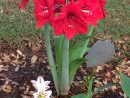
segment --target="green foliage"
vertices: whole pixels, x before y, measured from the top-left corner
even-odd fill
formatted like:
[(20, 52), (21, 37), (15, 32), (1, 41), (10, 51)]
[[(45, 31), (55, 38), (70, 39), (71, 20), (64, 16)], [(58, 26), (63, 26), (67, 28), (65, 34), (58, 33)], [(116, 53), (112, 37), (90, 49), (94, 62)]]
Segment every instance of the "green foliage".
[[(76, 46), (72, 46), (72, 48), (70, 50), (70, 62), (71, 62), (79, 58), (81, 58), (82, 51), (84, 47)], [(83, 53), (89, 52), (87, 51), (91, 48), (85, 47), (85, 52)]]
[(50, 25), (48, 24), (46, 24), (44, 28), (46, 29), (44, 29), (45, 33), (45, 42), (47, 54), (48, 59), (51, 71), (54, 82), (57, 93), (59, 96), (59, 79), (58, 74), (56, 68), (56, 67), (53, 56), (51, 48), (50, 38), (50, 34), (49, 31)]
[(82, 58), (79, 58), (75, 60), (70, 63), (69, 68), (69, 81), (70, 83), (69, 84), (71, 85), (73, 80), (76, 73), (76, 72), (80, 66), (81, 65), (86, 61), (86, 60)]
[(98, 87), (96, 91), (94, 91), (93, 95), (94, 95), (103, 90), (106, 88), (108, 88), (115, 85), (115, 83), (108, 83), (108, 84)]
[(130, 78), (125, 75), (124, 75), (120, 73), (120, 77), (121, 85), (122, 89), (128, 98), (130, 98)]
[(86, 94), (82, 93), (83, 94), (79, 94), (71, 97), (72, 98), (87, 98)]
[(57, 69), (58, 67), (59, 76), (60, 78), (61, 70), (62, 65), (61, 67), (62, 61), (62, 52), (63, 46), (64, 36), (56, 36), (54, 37), (55, 41), (55, 49), (56, 61)]
[(62, 64), (61, 73), (60, 77), (61, 75), (60, 86), (60, 90), (62, 95), (67, 95), (70, 87), (69, 84), (69, 41), (65, 36), (64, 39), (63, 43), (62, 56)]
[(88, 96), (85, 98), (92, 98), (93, 89), (93, 85), (94, 79), (93, 78), (93, 74), (89, 76), (88, 76), (84, 79), (85, 83), (85, 84), (87, 88), (88, 89), (86, 95)]
[(103, 90), (110, 87), (115, 85), (115, 83), (109, 83), (103, 86), (98, 87), (96, 91), (93, 91), (93, 85), (94, 81), (93, 74), (86, 76), (86, 78), (84, 80), (85, 86), (86, 84), (87, 89), (86, 93), (75, 95), (70, 98), (80, 98), (78, 97), (83, 98), (92, 98), (93, 96), (94, 95)]

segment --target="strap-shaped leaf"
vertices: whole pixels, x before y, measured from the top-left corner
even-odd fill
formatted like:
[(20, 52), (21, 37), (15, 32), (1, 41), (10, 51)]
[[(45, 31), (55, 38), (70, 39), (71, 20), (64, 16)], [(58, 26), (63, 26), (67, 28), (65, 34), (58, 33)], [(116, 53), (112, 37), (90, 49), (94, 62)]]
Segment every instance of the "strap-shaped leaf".
[(56, 59), (56, 63), (58, 70), (58, 71), (60, 75), (61, 68), (62, 56), (63, 42), (64, 36), (55, 36), (55, 47)]
[(79, 58), (75, 60), (70, 63), (69, 68), (69, 74), (70, 86), (72, 82), (77, 70), (78, 70), (79, 66), (83, 64), (86, 60), (82, 58)]
[[(71, 46), (70, 53), (70, 62), (71, 62), (79, 58), (82, 58), (81, 55), (83, 48), (84, 47), (77, 46), (73, 46), (72, 48)], [(90, 48), (86, 47), (85, 48), (86, 51), (84, 53), (90, 50)]]
[(121, 85), (122, 89), (128, 98), (130, 98), (130, 78), (125, 75), (124, 75), (120, 73), (120, 75)]
[(108, 84), (98, 87), (96, 91), (94, 91), (93, 95), (94, 95), (103, 90), (107, 88), (111, 87), (115, 85), (115, 83), (108, 83)]

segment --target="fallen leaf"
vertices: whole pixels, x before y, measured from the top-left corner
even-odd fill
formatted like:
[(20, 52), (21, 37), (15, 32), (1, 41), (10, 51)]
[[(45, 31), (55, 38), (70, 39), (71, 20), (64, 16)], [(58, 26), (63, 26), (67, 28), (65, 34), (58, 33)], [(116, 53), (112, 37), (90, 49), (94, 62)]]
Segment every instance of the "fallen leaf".
[(4, 92), (8, 92), (8, 93), (12, 92), (12, 89), (10, 85), (4, 85), (1, 87)]
[(19, 50), (17, 50), (17, 52), (20, 56), (24, 56), (24, 54)]
[(34, 64), (37, 60), (38, 56), (37, 58), (37, 55), (33, 55), (31, 59), (31, 63)]

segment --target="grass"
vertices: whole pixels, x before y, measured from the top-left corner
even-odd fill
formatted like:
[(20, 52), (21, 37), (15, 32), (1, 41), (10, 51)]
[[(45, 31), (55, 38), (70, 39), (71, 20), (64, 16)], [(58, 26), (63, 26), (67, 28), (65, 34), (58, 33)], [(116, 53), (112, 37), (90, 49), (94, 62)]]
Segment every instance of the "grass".
[(33, 14), (33, 11), (28, 9), (32, 9), (32, 7), (29, 8), (25, 10), (22, 10), (22, 11), (18, 9), (18, 2), (17, 2), (14, 0), (0, 0), (0, 39), (5, 40), (12, 46), (15, 47), (23, 47), (25, 43), (25, 41), (29, 41), (37, 43), (41, 42), (42, 38), (43, 38), (43, 34), (41, 29), (37, 30), (35, 28), (35, 23), (34, 18), (32, 14)]
[[(23, 47), (25, 43), (26, 39), (35, 43), (40, 43), (43, 39), (44, 33), (43, 35), (42, 29), (36, 30), (35, 27), (35, 23), (33, 15), (32, 4), (29, 4), (29, 5), (26, 9), (22, 11), (18, 9), (18, 1), (20, 0), (0, 0), (0, 39), (5, 40), (12, 46), (15, 47)], [(128, 0), (110, 0), (106, 1), (108, 2), (106, 7), (107, 13), (107, 18), (101, 21), (96, 28), (96, 32), (100, 34), (109, 33), (113, 35), (113, 37), (116, 37), (121, 35), (122, 34), (127, 35), (125, 36), (130, 35), (130, 1)]]
[(113, 37), (117, 37), (121, 35), (122, 34), (126, 35), (130, 35), (130, 1), (128, 0), (107, 0), (107, 4), (106, 8), (107, 12), (107, 16), (106, 19), (101, 21), (96, 29), (98, 33), (109, 33), (113, 35)]

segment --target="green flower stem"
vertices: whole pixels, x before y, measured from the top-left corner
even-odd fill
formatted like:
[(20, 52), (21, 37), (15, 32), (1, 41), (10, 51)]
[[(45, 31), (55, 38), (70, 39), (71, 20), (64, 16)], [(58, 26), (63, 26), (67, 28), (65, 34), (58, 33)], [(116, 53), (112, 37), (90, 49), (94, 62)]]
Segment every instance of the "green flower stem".
[(47, 54), (50, 67), (52, 75), (54, 82), (57, 93), (59, 96), (59, 80), (57, 71), (56, 66), (54, 62), (54, 61), (51, 48), (50, 38), (49, 31), (49, 26), (50, 28), (49, 24), (46, 24), (44, 30), (45, 28), (45, 42)]
[(93, 77), (90, 77), (90, 81), (89, 82), (87, 94), (86, 93), (87, 97), (85, 98), (92, 98), (92, 93), (93, 81), (94, 81)]
[(90, 26), (89, 29), (88, 34), (89, 38), (87, 38), (83, 47), (83, 49), (80, 57), (82, 58), (84, 54), (86, 51), (86, 47), (87, 47), (90, 40), (90, 38), (92, 35), (94, 27), (92, 26)]
[(66, 36), (64, 39), (63, 46), (62, 59), (62, 66), (61, 70), (62, 68), (61, 72), (61, 76), (60, 87), (60, 91), (61, 95), (67, 95), (69, 90), (69, 40), (66, 39)]

